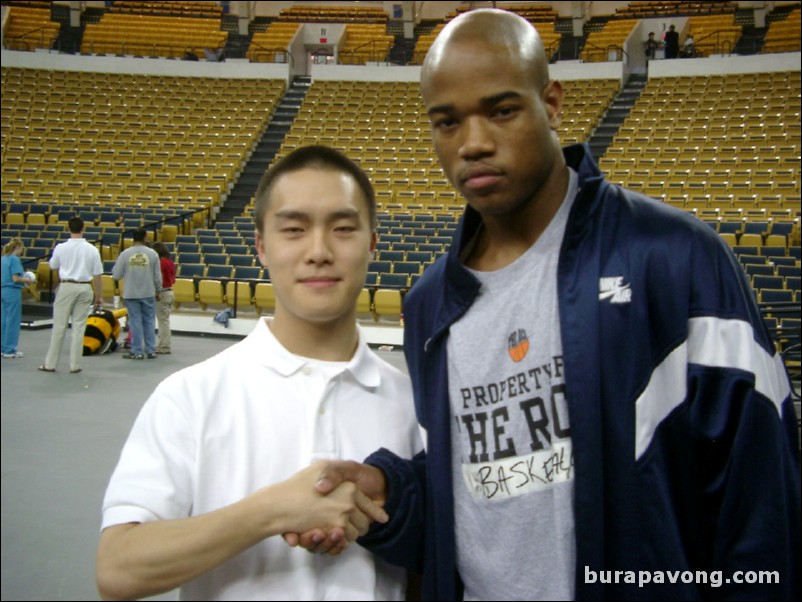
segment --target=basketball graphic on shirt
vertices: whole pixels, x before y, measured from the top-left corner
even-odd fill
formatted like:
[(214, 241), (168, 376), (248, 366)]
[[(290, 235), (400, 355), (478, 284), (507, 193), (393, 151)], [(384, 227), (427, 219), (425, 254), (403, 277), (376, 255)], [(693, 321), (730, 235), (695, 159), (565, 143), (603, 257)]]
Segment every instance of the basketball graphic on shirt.
[(509, 335), (507, 349), (509, 355), (514, 362), (520, 362), (527, 355), (529, 348), (529, 341), (525, 329), (518, 329)]

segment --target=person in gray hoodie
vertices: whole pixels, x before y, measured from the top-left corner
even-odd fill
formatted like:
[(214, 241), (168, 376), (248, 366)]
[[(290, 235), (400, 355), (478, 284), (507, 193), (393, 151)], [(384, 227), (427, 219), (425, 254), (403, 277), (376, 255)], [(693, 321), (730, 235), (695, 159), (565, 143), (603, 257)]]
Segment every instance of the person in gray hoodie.
[(146, 245), (146, 232), (144, 228), (137, 228), (133, 234), (133, 245), (121, 252), (116, 261), (112, 273), (115, 284), (115, 294), (119, 294), (119, 281), (125, 279), (121, 297), (128, 312), (128, 323), (132, 336), (131, 351), (122, 357), (126, 359), (156, 359), (155, 312), (156, 301), (160, 298), (162, 286), (162, 278), (158, 253)]

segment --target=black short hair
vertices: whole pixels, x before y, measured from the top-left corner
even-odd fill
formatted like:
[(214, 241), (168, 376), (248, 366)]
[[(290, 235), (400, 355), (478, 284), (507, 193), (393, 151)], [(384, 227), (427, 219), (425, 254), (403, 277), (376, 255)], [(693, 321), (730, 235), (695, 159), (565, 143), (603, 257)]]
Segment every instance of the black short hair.
[(71, 233), (76, 234), (81, 233), (84, 229), (84, 222), (82, 218), (78, 216), (74, 216), (69, 218), (68, 223), (68, 228)]
[(145, 228), (139, 227), (134, 230), (132, 236), (134, 242), (144, 242), (147, 236), (147, 232)]
[(308, 168), (316, 168), (344, 173), (351, 176), (361, 189), (368, 207), (371, 228), (375, 228), (376, 214), (376, 205), (375, 194), (371, 183), (365, 171), (348, 157), (336, 149), (322, 145), (310, 145), (296, 149), (272, 165), (262, 177), (255, 195), (254, 221), (257, 231), (261, 233), (272, 187), (276, 180), (282, 175)]

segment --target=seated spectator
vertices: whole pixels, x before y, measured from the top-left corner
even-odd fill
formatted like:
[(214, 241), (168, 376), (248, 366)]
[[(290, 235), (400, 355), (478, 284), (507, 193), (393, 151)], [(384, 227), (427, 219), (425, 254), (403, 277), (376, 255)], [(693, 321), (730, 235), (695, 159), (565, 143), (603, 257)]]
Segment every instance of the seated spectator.
[(687, 36), (683, 45), (682, 51), (680, 56), (683, 58), (690, 58), (694, 56), (695, 52), (695, 40), (690, 32)]

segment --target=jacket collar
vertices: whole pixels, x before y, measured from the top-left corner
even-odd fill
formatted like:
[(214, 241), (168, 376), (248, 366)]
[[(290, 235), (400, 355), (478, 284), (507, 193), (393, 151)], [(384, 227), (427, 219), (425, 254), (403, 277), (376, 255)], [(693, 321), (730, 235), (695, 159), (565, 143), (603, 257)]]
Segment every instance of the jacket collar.
[[(459, 306), (464, 301), (471, 302), (479, 290), (479, 282), (461, 262), (460, 257), (465, 247), (475, 235), (482, 223), (481, 215), (471, 206), (467, 206), (459, 222), (454, 242), (447, 253), (446, 284), (449, 294), (454, 296)], [(569, 222), (573, 222), (575, 227), (581, 228), (593, 215), (600, 200), (596, 192), (603, 181), (603, 175), (595, 163), (588, 145), (583, 143), (563, 147), (563, 152), (567, 165), (578, 173), (580, 193), (577, 200), (583, 202), (574, 204)]]

